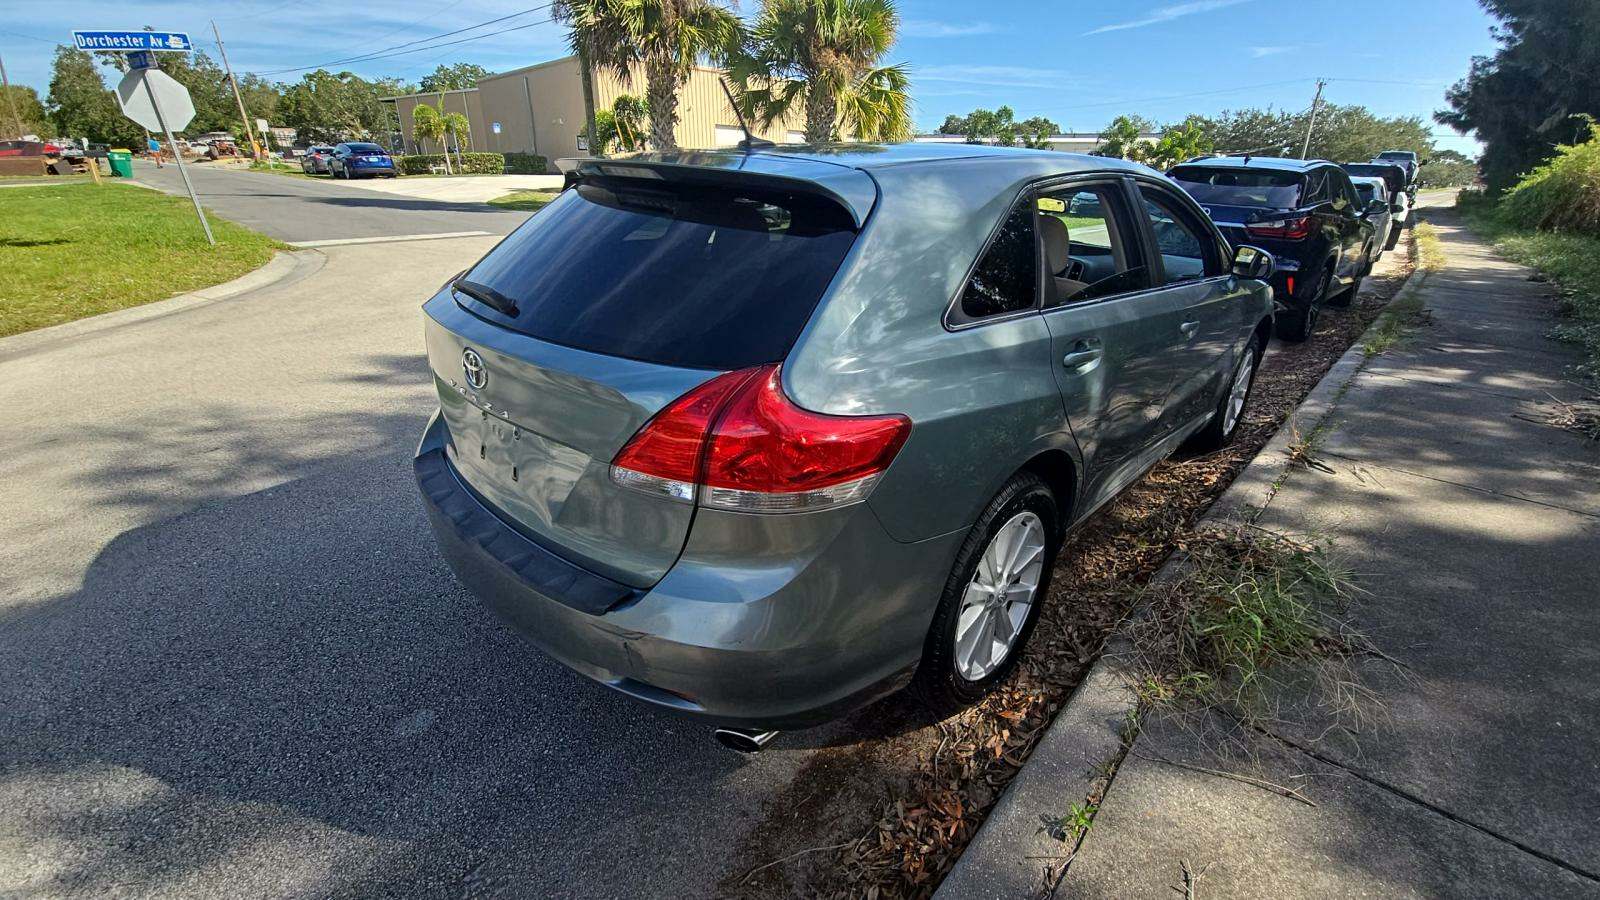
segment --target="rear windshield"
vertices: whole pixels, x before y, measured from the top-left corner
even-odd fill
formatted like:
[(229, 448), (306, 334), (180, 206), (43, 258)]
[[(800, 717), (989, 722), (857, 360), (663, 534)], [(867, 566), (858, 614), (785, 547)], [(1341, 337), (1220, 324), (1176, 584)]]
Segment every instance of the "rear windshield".
[(1361, 200), (1365, 203), (1370, 204), (1375, 198), (1375, 187), (1373, 184), (1361, 182), (1355, 182), (1354, 186)]
[(1299, 206), (1301, 177), (1298, 173), (1267, 170), (1251, 170), (1236, 168), (1210, 168), (1180, 165), (1168, 174), (1201, 204), (1287, 209)]
[(351, 152), (362, 153), (385, 153), (384, 149), (376, 144), (368, 143), (350, 143), (345, 145)]
[(564, 192), (500, 244), (462, 278), (463, 282), (485, 287), (516, 305), (512, 315), (457, 293), (457, 300), (479, 315), (532, 336), (587, 351), (682, 367), (729, 369), (780, 361), (787, 353), (853, 243), (852, 221), (839, 205), (802, 194), (700, 188), (631, 180), (586, 182)]
[(1382, 159), (1388, 159), (1410, 161), (1414, 158), (1415, 154), (1410, 152), (1403, 152), (1396, 151), (1380, 153), (1377, 158)]

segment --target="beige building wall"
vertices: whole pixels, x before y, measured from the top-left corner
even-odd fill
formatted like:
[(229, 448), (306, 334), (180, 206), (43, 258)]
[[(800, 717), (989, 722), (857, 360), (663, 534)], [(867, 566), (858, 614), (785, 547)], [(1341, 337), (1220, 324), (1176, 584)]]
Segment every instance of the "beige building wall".
[[(474, 90), (445, 92), (445, 110), (466, 112), (471, 123), (472, 149), (502, 153), (535, 152), (553, 163), (556, 159), (590, 155), (578, 145), (586, 127), (581, 74), (577, 56), (569, 56), (482, 79)], [(700, 149), (733, 146), (743, 137), (738, 121), (720, 85), (721, 69), (697, 66), (680, 95), (675, 136), (681, 148)], [(594, 83), (596, 110), (607, 109), (622, 94), (645, 95), (643, 71), (626, 80), (603, 70), (595, 73)], [(423, 101), (439, 106), (438, 93), (395, 98), (407, 152), (419, 152), (412, 137), (412, 111)], [(797, 108), (787, 120), (757, 131), (757, 136), (779, 143), (794, 143), (803, 140), (803, 114)], [(430, 145), (424, 152), (437, 152), (438, 148)]]
[(414, 124), (413, 113), (417, 106), (424, 103), (447, 112), (458, 112), (466, 115), (469, 122), (470, 147), (464, 148), (467, 152), (488, 150), (489, 125), (486, 120), (479, 91), (474, 88), (437, 93), (408, 95), (393, 98), (405, 146), (404, 153), (438, 153), (443, 151), (437, 143), (429, 141), (418, 142), (414, 136), (413, 128)]

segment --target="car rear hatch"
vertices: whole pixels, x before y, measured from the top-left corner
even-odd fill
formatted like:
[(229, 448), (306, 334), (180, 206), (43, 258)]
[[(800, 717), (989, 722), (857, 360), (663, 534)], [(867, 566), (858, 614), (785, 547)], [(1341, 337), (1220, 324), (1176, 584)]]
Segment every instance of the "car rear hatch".
[(567, 190), (426, 304), (427, 351), (451, 439), (446, 454), (464, 484), (505, 522), (545, 548), (599, 574), (640, 589), (654, 584), (674, 563), (686, 541), (695, 511), (694, 503), (622, 486), (612, 478), (610, 463), (639, 428), (675, 399), (727, 371), (781, 361), (805, 325), (853, 242), (859, 222), (836, 198), (802, 183), (750, 174), (679, 177), (673, 167), (632, 164), (633, 173), (571, 173)]
[[(1298, 173), (1279, 170), (1195, 165), (1175, 167), (1168, 175), (1198, 201), (1232, 245), (1249, 244), (1267, 246), (1267, 242), (1275, 239), (1268, 230), (1261, 231), (1260, 224), (1282, 221), (1291, 216), (1299, 204), (1303, 177)], [(1252, 233), (1250, 226), (1256, 226), (1261, 233)]]

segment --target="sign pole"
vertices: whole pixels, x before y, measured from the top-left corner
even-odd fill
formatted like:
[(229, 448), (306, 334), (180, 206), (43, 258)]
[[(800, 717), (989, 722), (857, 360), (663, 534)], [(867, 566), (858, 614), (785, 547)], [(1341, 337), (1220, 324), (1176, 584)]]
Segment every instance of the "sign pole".
[(216, 242), (183, 163), (173, 133), (167, 125), (159, 103), (147, 79), (144, 86), (169, 145), (173, 149), (175, 163), (193, 204), (209, 245), (214, 246)]

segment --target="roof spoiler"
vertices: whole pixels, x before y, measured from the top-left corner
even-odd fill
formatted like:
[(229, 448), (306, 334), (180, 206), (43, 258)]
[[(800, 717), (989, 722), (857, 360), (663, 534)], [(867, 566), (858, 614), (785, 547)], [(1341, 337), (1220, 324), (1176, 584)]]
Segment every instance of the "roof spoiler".
[(679, 183), (794, 192), (822, 197), (840, 205), (848, 212), (857, 231), (863, 226), (876, 200), (876, 184), (866, 173), (853, 168), (803, 159), (745, 153), (731, 158), (711, 152), (687, 151), (677, 157), (683, 161), (630, 158), (615, 159), (581, 158), (558, 159), (555, 164), (565, 177), (565, 186), (569, 187), (590, 177), (670, 181)]

